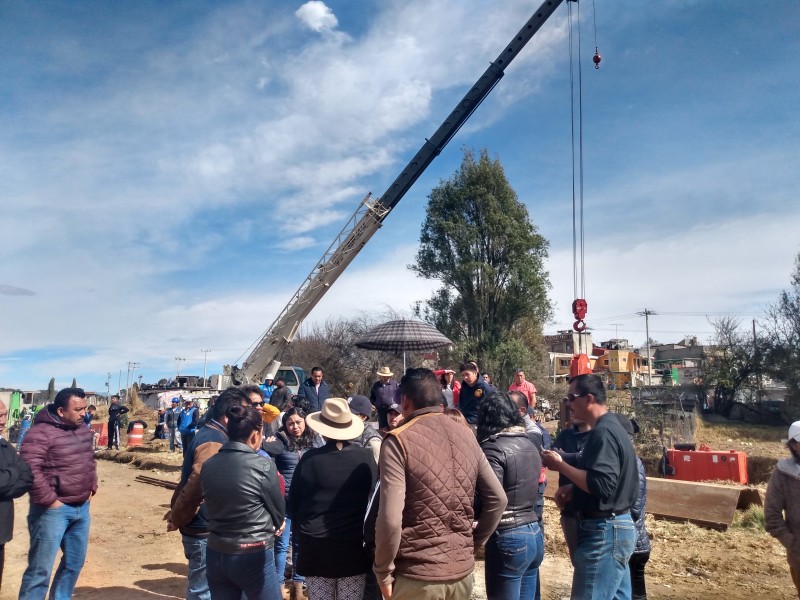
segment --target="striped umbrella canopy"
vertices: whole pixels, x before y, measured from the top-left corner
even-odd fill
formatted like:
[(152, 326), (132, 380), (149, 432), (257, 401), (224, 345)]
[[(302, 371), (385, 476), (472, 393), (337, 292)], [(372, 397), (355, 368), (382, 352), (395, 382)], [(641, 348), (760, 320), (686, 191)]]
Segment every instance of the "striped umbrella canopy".
[(428, 323), (416, 320), (399, 319), (387, 322), (376, 327), (370, 331), (356, 343), (357, 347), (366, 349), (384, 351), (403, 354), (405, 371), (405, 353), (427, 351), (446, 346), (452, 345), (452, 341), (434, 327)]

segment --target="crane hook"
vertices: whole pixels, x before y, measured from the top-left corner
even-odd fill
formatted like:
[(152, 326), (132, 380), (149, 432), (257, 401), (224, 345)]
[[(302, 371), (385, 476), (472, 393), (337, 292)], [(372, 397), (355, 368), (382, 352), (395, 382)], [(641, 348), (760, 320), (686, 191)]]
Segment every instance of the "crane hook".
[(596, 46), (596, 50), (592, 60), (595, 66), (596, 67), (594, 68), (599, 70), (601, 61), (602, 61), (602, 57), (599, 53), (598, 49)]

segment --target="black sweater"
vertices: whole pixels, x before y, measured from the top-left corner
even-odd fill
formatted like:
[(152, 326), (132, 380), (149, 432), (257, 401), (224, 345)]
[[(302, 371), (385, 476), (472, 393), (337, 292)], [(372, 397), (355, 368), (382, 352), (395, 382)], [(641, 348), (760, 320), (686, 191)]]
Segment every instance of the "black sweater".
[(344, 577), (364, 572), (369, 568), (369, 557), (363, 551), (363, 523), (370, 494), (377, 478), (377, 469), (371, 450), (344, 441), (342, 450), (338, 450), (335, 441), (329, 441), (324, 447), (308, 450), (301, 458), (294, 472), (288, 500), (288, 510), (292, 517), (292, 531), (299, 534), (300, 546), (298, 571), (305, 576)]

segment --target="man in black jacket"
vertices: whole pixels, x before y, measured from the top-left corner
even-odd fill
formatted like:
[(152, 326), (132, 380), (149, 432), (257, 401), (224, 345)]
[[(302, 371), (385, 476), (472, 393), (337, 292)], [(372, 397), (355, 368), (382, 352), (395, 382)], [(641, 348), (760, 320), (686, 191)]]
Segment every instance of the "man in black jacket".
[(0, 589), (2, 585), (2, 575), (4, 563), (4, 545), (13, 538), (14, 518), (14, 512), (13, 499), (20, 497), (30, 489), (33, 481), (32, 472), (26, 463), (20, 459), (12, 445), (2, 438), (7, 421), (8, 409), (4, 403), (0, 400)]
[(300, 386), (298, 391), (296, 405), (303, 408), (308, 413), (317, 412), (321, 410), (323, 404), (330, 396), (330, 392), (328, 384), (324, 380), (324, 372), (322, 367), (316, 366), (311, 370), (311, 376)]
[(494, 389), (487, 383), (479, 373), (477, 365), (473, 362), (466, 362), (461, 367), (462, 381), (459, 396), (459, 403), (458, 407), (469, 424), (474, 426), (477, 421), (477, 408), (482, 399), (494, 392)]
[(111, 403), (109, 407), (108, 436), (108, 449), (111, 450), (115, 445), (117, 450), (119, 450), (120, 437), (119, 430), (120, 416), (130, 411), (128, 408), (120, 404), (120, 397), (116, 395), (111, 397)]
[(239, 388), (229, 388), (221, 393), (209, 413), (206, 423), (198, 432), (191, 443), (187, 445), (184, 440), (184, 455), (180, 481), (174, 492), (170, 505), (171, 509), (164, 516), (168, 531), (180, 530), (186, 558), (189, 564), (186, 600), (210, 600), (210, 593), (206, 577), (206, 553), (208, 533), (208, 516), (203, 501), (201, 474), (203, 463), (216, 454), (221, 446), (228, 441), (226, 412), (229, 407), (238, 404), (245, 406), (252, 404), (250, 398)]

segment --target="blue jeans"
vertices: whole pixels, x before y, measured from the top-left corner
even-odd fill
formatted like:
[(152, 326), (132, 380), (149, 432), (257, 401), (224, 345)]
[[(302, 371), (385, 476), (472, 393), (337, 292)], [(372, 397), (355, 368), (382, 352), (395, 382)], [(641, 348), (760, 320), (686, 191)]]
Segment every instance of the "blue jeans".
[(613, 518), (599, 519), (583, 519), (578, 521), (578, 540), (573, 559), (574, 571), (571, 600), (631, 600), (631, 582), (628, 564), (635, 546), (636, 536), (634, 525), (629, 514), (624, 514)]
[(28, 518), (28, 525), (30, 536), (30, 547), (28, 555), (28, 565), (21, 583), (19, 598), (26, 600), (43, 600), (47, 594), (52, 570), (57, 553), (61, 549), (63, 554), (50, 588), (49, 600), (68, 600), (72, 596), (86, 556), (90, 525), (89, 501), (83, 503), (51, 508), (31, 503)]
[(243, 595), (249, 600), (281, 600), (280, 584), (276, 574), (274, 553), (272, 547), (258, 552), (243, 554), (224, 554), (211, 549), (207, 550), (207, 574), (209, 586), (214, 600), (242, 600)]
[(188, 561), (188, 584), (186, 596), (186, 600), (212, 600), (206, 573), (206, 558), (207, 538), (205, 538), (182, 535), (182, 540), (184, 548), (184, 554)]
[[(285, 516), (285, 527), (283, 533), (280, 537), (276, 536), (274, 550), (276, 571), (279, 583), (284, 581), (288, 550), (291, 538), (291, 526), (292, 522), (290, 516)], [(304, 577), (297, 574), (296, 570), (298, 551), (298, 545), (296, 540), (292, 540), (292, 581), (304, 582)]]
[(537, 589), (538, 571), (544, 556), (544, 539), (538, 523), (534, 522), (526, 525), (495, 531), (486, 544), (485, 561), (485, 576), (487, 597), (493, 600), (514, 600), (534, 598)]

